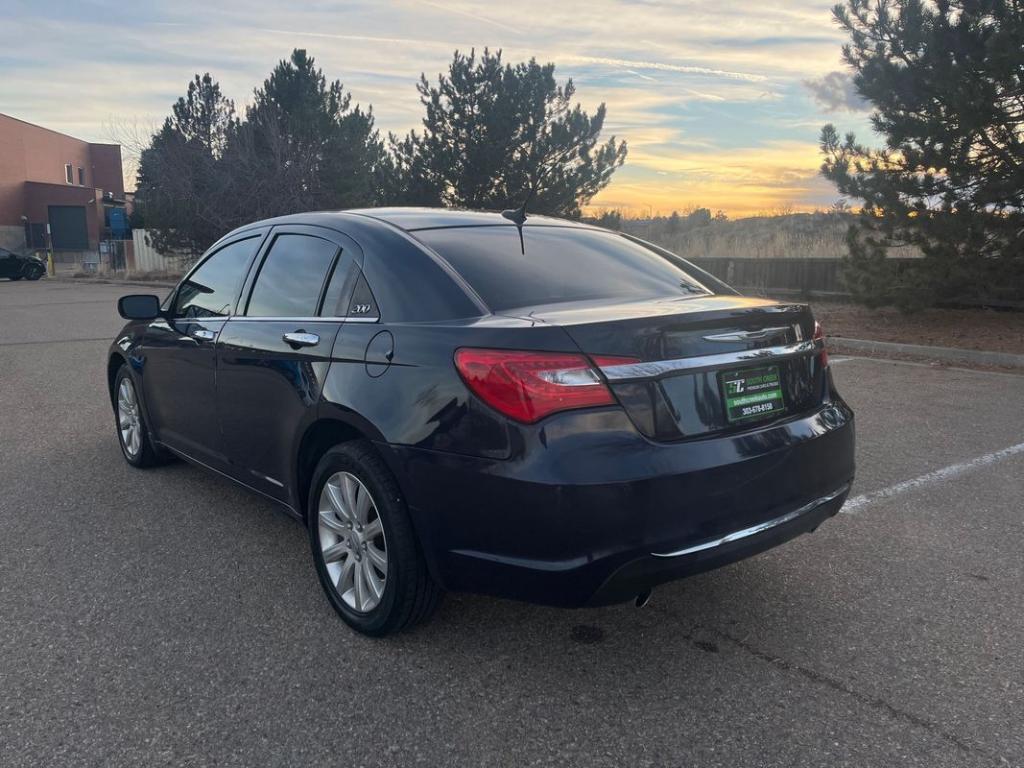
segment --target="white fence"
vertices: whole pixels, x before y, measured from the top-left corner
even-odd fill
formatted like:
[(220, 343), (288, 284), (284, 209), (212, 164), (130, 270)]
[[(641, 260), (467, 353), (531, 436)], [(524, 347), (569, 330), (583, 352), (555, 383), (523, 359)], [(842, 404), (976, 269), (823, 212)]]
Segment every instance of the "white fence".
[(135, 270), (148, 272), (152, 271), (175, 272), (173, 273), (183, 272), (191, 262), (191, 256), (177, 252), (162, 253), (151, 246), (148, 241), (146, 229), (137, 229), (132, 232), (133, 240)]

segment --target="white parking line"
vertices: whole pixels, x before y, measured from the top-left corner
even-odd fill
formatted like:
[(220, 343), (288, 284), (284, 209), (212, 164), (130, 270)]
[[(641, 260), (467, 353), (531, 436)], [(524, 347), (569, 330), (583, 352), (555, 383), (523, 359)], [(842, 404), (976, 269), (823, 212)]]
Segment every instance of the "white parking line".
[(870, 357), (862, 357), (850, 355), (842, 356), (835, 356), (830, 353), (830, 363), (869, 362), (878, 364), (926, 368), (935, 371), (949, 371), (967, 373), (983, 376), (1012, 377), (1024, 381), (1024, 374), (1000, 370), (975, 369), (952, 365), (942, 365), (904, 360), (898, 360), (890, 358)]
[(1024, 452), (1024, 442), (978, 457), (969, 461), (952, 465), (893, 485), (881, 490), (860, 495), (846, 502), (841, 511), (850, 514), (855, 514), (871, 504), (924, 486), (949, 479)]

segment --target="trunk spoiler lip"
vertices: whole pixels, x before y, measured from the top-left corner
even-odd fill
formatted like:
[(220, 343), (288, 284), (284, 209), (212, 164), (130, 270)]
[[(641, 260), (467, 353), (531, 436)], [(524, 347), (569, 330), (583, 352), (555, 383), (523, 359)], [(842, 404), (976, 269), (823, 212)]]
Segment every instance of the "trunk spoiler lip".
[[(610, 302), (604, 298), (575, 302), (557, 303), (497, 311), (493, 314), (569, 329), (579, 325), (593, 325), (605, 323), (642, 323), (652, 321), (665, 321), (674, 317), (685, 323), (700, 322), (705, 314), (725, 316), (737, 321), (756, 321), (775, 316), (796, 314), (808, 310), (807, 303), (783, 302), (755, 297), (711, 294), (665, 298), (640, 299), (623, 302)], [(612, 316), (599, 316), (603, 312), (611, 312)]]
[(769, 362), (818, 353), (825, 348), (824, 341), (820, 340), (806, 340), (791, 344), (693, 357), (634, 363), (600, 367), (600, 371), (610, 383), (642, 379), (652, 379), (684, 372), (693, 372), (718, 368), (732, 365)]

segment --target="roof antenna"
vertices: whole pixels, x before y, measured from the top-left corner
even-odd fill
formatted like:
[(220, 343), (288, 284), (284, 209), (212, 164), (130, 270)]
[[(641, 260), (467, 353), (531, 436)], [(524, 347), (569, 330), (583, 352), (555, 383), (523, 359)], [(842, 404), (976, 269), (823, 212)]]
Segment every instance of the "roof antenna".
[(501, 216), (511, 221), (516, 225), (519, 236), (521, 247), (521, 253), (525, 256), (525, 247), (523, 233), (523, 226), (526, 220), (526, 207), (533, 195), (533, 190), (531, 190), (519, 208), (511, 209), (507, 209), (501, 212)]

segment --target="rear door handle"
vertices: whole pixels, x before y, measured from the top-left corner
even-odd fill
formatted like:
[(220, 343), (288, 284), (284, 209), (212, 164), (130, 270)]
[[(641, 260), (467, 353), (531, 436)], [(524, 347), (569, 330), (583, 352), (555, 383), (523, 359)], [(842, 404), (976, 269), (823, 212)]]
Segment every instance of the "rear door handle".
[(295, 348), (302, 347), (308, 347), (317, 345), (320, 339), (319, 335), (302, 331), (297, 331), (284, 334), (282, 338), (287, 343)]
[(192, 337), (199, 340), (206, 341), (213, 341), (216, 337), (216, 332), (204, 329), (196, 329), (191, 332)]

